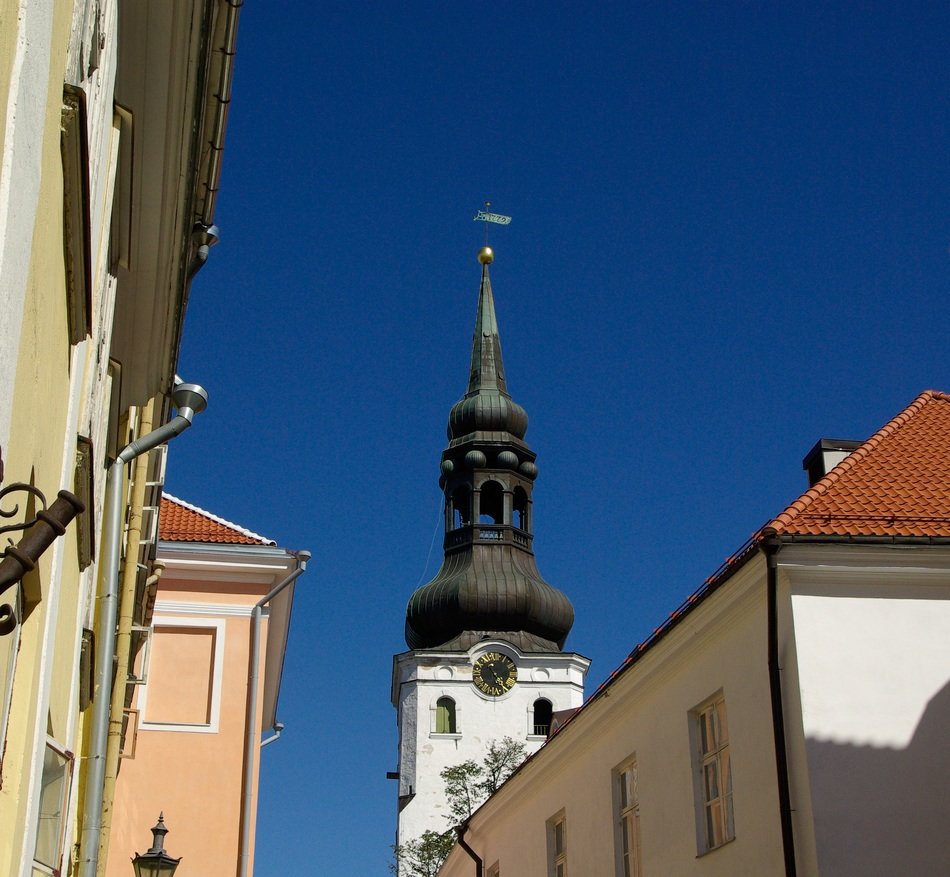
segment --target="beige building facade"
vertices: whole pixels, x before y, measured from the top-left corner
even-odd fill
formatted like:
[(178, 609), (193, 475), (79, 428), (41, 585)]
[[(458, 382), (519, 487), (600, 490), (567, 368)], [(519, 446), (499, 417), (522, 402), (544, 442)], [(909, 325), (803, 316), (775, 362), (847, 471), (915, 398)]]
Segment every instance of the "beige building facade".
[[(124, 684), (111, 691), (111, 671), (93, 666), (96, 654), (127, 661), (132, 621), (143, 622), (140, 599), (154, 559), (154, 545), (143, 538), (150, 507), (157, 507), (164, 463), (163, 448), (129, 449), (130, 444), (169, 422), (185, 306), (194, 277), (216, 237), (213, 225), (239, 7), (222, 2), (178, 4), (103, 0), (0, 0), (0, 458), (3, 462), (0, 526), (22, 527), (5, 532), (0, 584), (0, 875), (101, 874), (108, 849), (111, 797), (121, 733)], [(43, 520), (47, 507), (56, 524)], [(99, 614), (107, 603), (115, 613)]]

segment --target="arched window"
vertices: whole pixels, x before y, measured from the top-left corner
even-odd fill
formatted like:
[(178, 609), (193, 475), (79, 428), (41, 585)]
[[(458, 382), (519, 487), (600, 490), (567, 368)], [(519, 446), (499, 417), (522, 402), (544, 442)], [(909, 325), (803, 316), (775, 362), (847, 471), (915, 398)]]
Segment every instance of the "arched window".
[(435, 733), (456, 734), (456, 706), (454, 700), (449, 697), (442, 697), (437, 700), (435, 722)]
[(528, 499), (526, 491), (520, 487), (516, 487), (513, 496), (514, 518), (514, 525), (518, 528), (525, 531), (529, 530), (528, 511)]
[(552, 718), (552, 705), (550, 701), (543, 698), (538, 698), (533, 705), (533, 734), (536, 736), (546, 736), (549, 734)]
[(487, 481), (482, 485), (480, 493), (479, 516), (479, 523), (500, 525), (504, 523), (504, 495), (502, 486), (496, 481)]
[(470, 525), (472, 517), (472, 495), (470, 490), (466, 485), (457, 489), (452, 495), (452, 523), (453, 529), (457, 529)]

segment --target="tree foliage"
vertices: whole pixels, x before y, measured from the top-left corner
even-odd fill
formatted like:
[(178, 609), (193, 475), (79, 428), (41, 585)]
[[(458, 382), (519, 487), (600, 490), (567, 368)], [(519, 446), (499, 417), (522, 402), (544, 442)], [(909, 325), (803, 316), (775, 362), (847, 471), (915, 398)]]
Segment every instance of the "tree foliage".
[(400, 877), (435, 877), (455, 841), (454, 827), (465, 821), (490, 795), (494, 793), (522, 762), (527, 754), (525, 744), (506, 736), (500, 741), (492, 741), (481, 764), (473, 759), (445, 768), (440, 774), (444, 784), (448, 813), (446, 817), (452, 827), (443, 834), (429, 830), (419, 837), (394, 847), (395, 862), (390, 866), (392, 872)]
[(404, 877), (435, 877), (451, 849), (455, 838), (455, 833), (451, 830), (441, 834), (429, 829), (419, 837), (393, 848), (395, 860), (390, 866), (391, 873)]

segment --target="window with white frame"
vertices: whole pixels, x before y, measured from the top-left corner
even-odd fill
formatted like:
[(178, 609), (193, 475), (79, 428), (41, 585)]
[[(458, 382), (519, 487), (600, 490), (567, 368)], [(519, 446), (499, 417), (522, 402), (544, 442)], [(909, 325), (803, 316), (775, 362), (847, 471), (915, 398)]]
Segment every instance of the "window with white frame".
[(553, 709), (551, 701), (545, 698), (539, 698), (533, 702), (532, 711), (532, 717), (530, 734), (534, 736), (548, 736), (550, 729), (553, 713)]
[(616, 771), (616, 780), (617, 834), (618, 874), (622, 877), (640, 877), (640, 813), (637, 761), (631, 760)]
[(567, 877), (567, 842), (565, 813), (562, 811), (547, 821), (548, 871), (549, 877)]
[(701, 853), (712, 850), (735, 838), (730, 750), (725, 700), (720, 692), (709, 701), (692, 711), (692, 735), (696, 755), (697, 805), (698, 839)]
[(500, 870), (500, 866), (499, 862), (496, 862), (488, 868), (487, 873), (487, 877), (500, 877), (501, 873)]
[(48, 738), (44, 754), (43, 768), (40, 781), (36, 839), (33, 860), (33, 873), (37, 875), (59, 875), (62, 865), (65, 816), (70, 786), (73, 761), (73, 755), (53, 740)]

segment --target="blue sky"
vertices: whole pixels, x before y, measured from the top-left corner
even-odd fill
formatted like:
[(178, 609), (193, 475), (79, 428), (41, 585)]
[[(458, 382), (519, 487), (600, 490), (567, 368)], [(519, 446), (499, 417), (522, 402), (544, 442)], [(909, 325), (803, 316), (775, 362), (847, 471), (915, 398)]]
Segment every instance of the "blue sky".
[(543, 576), (570, 595), (577, 619), (567, 646), (592, 658), (589, 692), (747, 537), (807, 487), (800, 459), (820, 437), (866, 438), (927, 388), (948, 390), (946, 310), (950, 264), (947, 83), (950, 6), (934, 3), (720, 3), (316, 4), (290, 2), (244, 5), (218, 215), (222, 239), (192, 288), (179, 373), (209, 389), (210, 409), (170, 451), (167, 488), (174, 494), (315, 557), (298, 590), (281, 702), (284, 738), (264, 750), (256, 875), (296, 873), (385, 875), (395, 823), (396, 726), (389, 696), (392, 655), (401, 650), (407, 597), (439, 567), (441, 536), (425, 565), (440, 514), (438, 468), (449, 408), (465, 390), (484, 231), (471, 218), (487, 198), (514, 222), (492, 230), (492, 278), (511, 394), (531, 416), (527, 440), (538, 455), (534, 545)]

